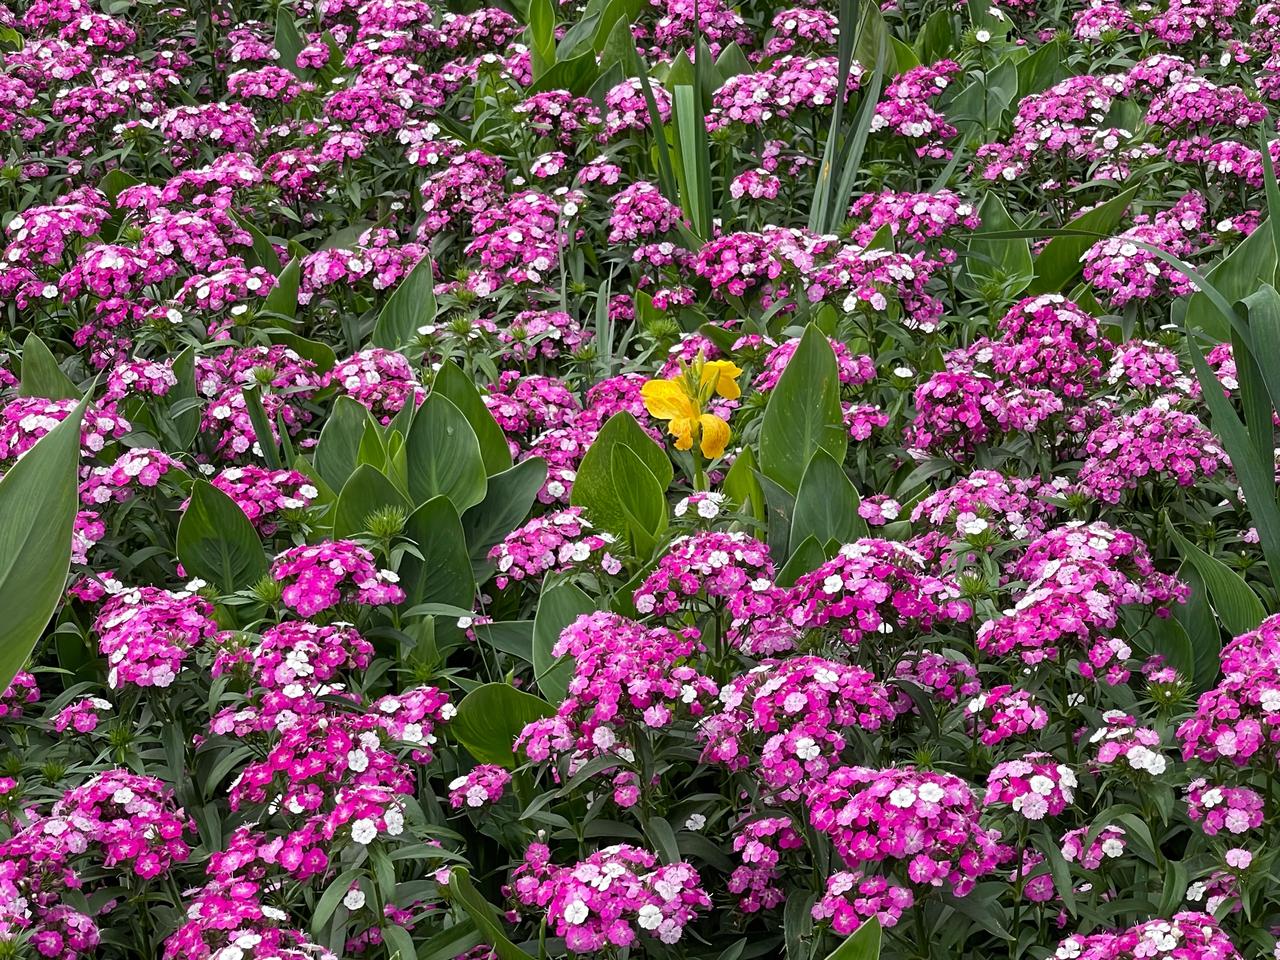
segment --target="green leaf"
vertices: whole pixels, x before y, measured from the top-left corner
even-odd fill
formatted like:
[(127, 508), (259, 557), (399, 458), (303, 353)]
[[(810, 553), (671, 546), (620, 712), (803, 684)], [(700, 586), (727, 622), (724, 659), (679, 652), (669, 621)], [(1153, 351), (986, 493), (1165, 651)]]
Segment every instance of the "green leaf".
[(300, 261), (294, 256), (279, 273), (276, 285), (268, 294), (263, 304), (264, 311), (290, 317), (296, 317), (300, 276)]
[(280, 55), (279, 63), (296, 76), (305, 80), (309, 72), (297, 64), (297, 56), (305, 46), (305, 41), (299, 32), (295, 20), (287, 8), (282, 6), (277, 8), (274, 46)]
[(271, 343), (283, 345), (294, 351), (298, 356), (315, 364), (317, 372), (321, 374), (328, 373), (336, 364), (336, 355), (332, 347), (319, 341), (311, 340), (295, 334), (286, 332), (272, 332)]
[[(1262, 225), (1241, 242), (1224, 258), (1207, 271), (1205, 278), (1222, 297), (1231, 302), (1243, 299), (1258, 289), (1260, 279), (1265, 281), (1275, 275), (1277, 260), (1270, 229)], [(1229, 336), (1230, 324), (1219, 312), (1203, 289), (1188, 300), (1183, 322), (1187, 329), (1203, 331), (1216, 339), (1223, 340)]]
[(497, 764), (511, 770), (518, 764), (513, 748), (514, 741), (528, 723), (555, 714), (555, 708), (544, 700), (504, 683), (487, 683), (472, 691), (458, 704), (457, 713), (448, 726), (453, 735), (478, 762)]
[(915, 42), (915, 48), (922, 63), (934, 63), (949, 56), (955, 47), (955, 33), (953, 28), (951, 11), (945, 7), (935, 11), (926, 21)]
[(418, 949), (418, 960), (455, 960), (483, 941), (475, 923), (470, 918), (445, 929), (426, 940)]
[(778, 574), (777, 585), (788, 588), (793, 586), (799, 577), (815, 569), (828, 559), (822, 545), (815, 536), (811, 535), (797, 545), (791, 555)]
[(412, 507), (386, 475), (370, 464), (361, 464), (352, 473), (340, 491), (333, 518), (333, 535), (335, 539), (345, 539), (368, 531), (367, 520), (373, 512), (386, 507), (397, 507), (408, 515)]
[[(1257, 290), (1240, 300), (1238, 306), (1245, 311), (1248, 330), (1252, 343), (1248, 349), (1252, 362), (1248, 366), (1249, 371), (1255, 371), (1263, 386), (1253, 388), (1268, 399), (1270, 410), (1280, 411), (1280, 291), (1267, 282)], [(1271, 453), (1272, 423), (1269, 415), (1259, 420), (1260, 445), (1267, 455)], [(1239, 368), (1239, 347), (1235, 351)], [(1252, 422), (1250, 428), (1251, 435), (1254, 429)]]
[[(200, 404), (195, 385), (194, 365), (195, 353), (193, 348), (188, 347), (175, 358), (172, 369), (177, 382), (166, 398), (169, 402), (169, 413), (179, 441), (180, 449), (186, 450), (194, 440), (199, 431), (200, 419)], [(186, 408), (174, 413), (179, 404), (184, 404)]]
[(1177, 577), (1189, 586), (1190, 592), (1186, 603), (1174, 606), (1172, 614), (1182, 626), (1191, 646), (1194, 671), (1191, 675), (1196, 690), (1203, 690), (1213, 685), (1220, 671), (1221, 629), (1213, 613), (1204, 579), (1192, 564), (1184, 562), (1177, 572)]
[(21, 376), (18, 396), (43, 398), (53, 400), (80, 399), (80, 392), (61, 369), (53, 355), (45, 344), (35, 333), (28, 335), (23, 344), (21, 356)]
[(460, 513), (485, 499), (487, 484), (485, 466), (475, 432), (457, 406), (443, 394), (433, 393), (427, 397), (414, 418), (407, 444), (409, 491), (414, 502), (421, 503), (437, 495), (449, 496)]
[(690, 220), (694, 234), (703, 240), (710, 236), (712, 214), (710, 152), (707, 147), (707, 135), (704, 111), (699, 102), (699, 91), (695, 86), (682, 84), (675, 87), (673, 94), (674, 120), (680, 165), (678, 178), (681, 190), (680, 207)]
[(312, 911), (310, 929), (315, 934), (320, 934), (355, 880), (363, 873), (362, 868), (357, 866), (346, 870), (330, 883)]
[(985, 195), (980, 207), (981, 226), (972, 235), (966, 251), (963, 274), (970, 289), (981, 291), (986, 284), (993, 283), (1001, 284), (1007, 296), (1012, 298), (1026, 288), (1033, 276), (1033, 264), (1028, 240), (1024, 238), (1002, 239), (985, 239), (983, 234), (1016, 230), (1018, 226), (1009, 215), (997, 192), (989, 191)]
[(377, 346), (389, 349), (398, 349), (412, 342), (417, 335), (418, 328), (434, 320), (437, 310), (434, 288), (433, 260), (428, 256), (424, 256), (396, 287), (378, 315), (371, 341)]
[(193, 481), (189, 502), (178, 525), (176, 545), (177, 555), (188, 575), (201, 578), (228, 593), (250, 586), (266, 574), (268, 566), (262, 543), (250, 520), (238, 505), (225, 493), (204, 480)]
[(530, 94), (560, 89), (567, 90), (575, 96), (583, 96), (589, 91), (600, 72), (595, 53), (590, 50), (581, 55), (555, 63), (528, 89)]
[[(1193, 335), (1187, 336), (1187, 349), (1201, 387), (1203, 400), (1212, 413), (1212, 427), (1222, 442), (1246, 497), (1248, 510), (1258, 532), (1260, 544), (1270, 570), (1280, 570), (1280, 509), (1275, 498), (1276, 489), (1274, 467), (1271, 457), (1262, 458), (1231, 404), (1226, 398), (1220, 382), (1209, 367)], [(1213, 290), (1213, 286), (1205, 281), (1204, 290)]]
[(574, 673), (573, 659), (566, 657), (559, 663), (552, 651), (563, 630), (583, 615), (597, 611), (596, 601), (571, 582), (563, 582), (551, 587), (544, 581), (535, 616), (533, 642), (533, 663), (538, 686), (545, 696), (554, 703), (562, 702), (567, 694), (567, 686)]
[(417, 954), (412, 935), (404, 927), (394, 924), (385, 924), (380, 928), (389, 960), (416, 960)]
[(619, 498), (618, 502), (624, 513), (628, 527), (628, 536), (639, 557), (651, 556), (658, 537), (666, 529), (668, 522), (666, 498), (657, 480), (636, 453), (625, 445), (615, 445), (612, 449), (612, 481)]
[(1043, 91), (1069, 76), (1070, 72), (1066, 66), (1064, 46), (1055, 39), (1041, 46), (1033, 53), (1017, 64), (1018, 87), (1018, 99)]
[(462, 516), (462, 525), (473, 568), (477, 577), (487, 579), (490, 571), (487, 553), (498, 543), (525, 520), (546, 477), (547, 465), (542, 458), (532, 457), (502, 472), (489, 477), (486, 494), (483, 501), (467, 510)]
[(260, 454), (271, 469), (281, 469), (283, 465), (279, 447), (261, 399), (261, 385), (255, 383), (240, 390), (253, 428)]
[(728, 502), (741, 511), (760, 521), (765, 520), (766, 510), (764, 493), (756, 474), (756, 461), (751, 447), (744, 447), (734, 460), (722, 483), (722, 491)]
[(799, 545), (812, 535), (822, 544), (834, 540), (844, 545), (870, 535), (867, 524), (857, 511), (861, 501), (856, 490), (841, 466), (823, 449), (817, 449), (810, 461), (799, 486), (789, 540), (791, 544)]
[(491, 476), (510, 469), (512, 465), (512, 456), (504, 433), (488, 409), (474, 383), (452, 360), (446, 360), (437, 373), (431, 391), (445, 396), (455, 405), (467, 420), (476, 435), (486, 472)]
[(463, 528), (455, 507), (447, 497), (438, 496), (429, 500), (411, 514), (405, 524), (404, 534), (416, 543), (422, 558), (406, 552), (400, 566), (400, 585), (406, 594), (406, 603), (413, 605), (424, 603), (446, 603), (465, 609), (471, 609), (475, 596), (475, 583), (463, 533)]
[(1220, 561), (1206, 553), (1179, 533), (1170, 522), (1168, 528), (1170, 535), (1182, 556), (1195, 567), (1203, 579), (1214, 609), (1232, 635), (1238, 635), (1254, 629), (1267, 616), (1262, 603), (1241, 577)]
[(454, 865), (449, 872), (449, 880), (442, 891), (468, 915), (480, 932), (482, 942), (490, 946), (501, 960), (527, 960), (530, 956), (509, 940), (499, 919), (500, 913), (479, 894), (472, 883), (467, 869)]
[(274, 276), (280, 274), (281, 266), (277, 253), (267, 237), (257, 226), (238, 213), (233, 212), (233, 216), (237, 224), (249, 234), (252, 240), (252, 247), (244, 259), (248, 267), (261, 266)]
[(528, 34), (532, 72), (535, 80), (543, 76), (556, 62), (556, 42), (555, 33), (556, 17), (555, 8), (551, 0), (530, 0), (528, 8)]
[(1107, 201), (1068, 222), (1064, 229), (1085, 232), (1092, 235), (1064, 235), (1052, 237), (1034, 261), (1035, 278), (1025, 292), (1029, 294), (1063, 292), (1082, 271), (1081, 255), (1100, 238), (1096, 234), (1109, 235), (1120, 221), (1141, 185), (1133, 185)]
[(797, 493), (806, 466), (818, 449), (824, 449), (838, 464), (843, 462), (849, 439), (843, 421), (836, 359), (827, 337), (810, 323), (766, 404), (760, 435), (760, 462), (762, 472), (792, 495)]
[(585, 454), (577, 472), (570, 499), (573, 505), (582, 506), (593, 523), (605, 530), (620, 535), (628, 533), (627, 519), (613, 477), (613, 449), (618, 446), (628, 447), (647, 468), (664, 492), (670, 484), (674, 471), (667, 453), (648, 436), (632, 416), (625, 411), (616, 414), (607, 421)]
[(5, 613), (0, 619), (0, 689), (7, 689), (16, 673), (23, 668), (63, 595), (70, 563), (74, 522), (79, 505), (80, 426), (89, 401), (87, 395), (73, 411), (20, 458), (0, 480), (0, 609)]
[(878, 960), (881, 954), (882, 931), (878, 919), (873, 917), (863, 924), (831, 953), (827, 956), (827, 960)]
[(344, 395), (337, 398), (321, 432), (314, 458), (316, 472), (333, 490), (341, 490), (356, 467), (361, 443), (369, 417), (368, 410), (352, 398)]

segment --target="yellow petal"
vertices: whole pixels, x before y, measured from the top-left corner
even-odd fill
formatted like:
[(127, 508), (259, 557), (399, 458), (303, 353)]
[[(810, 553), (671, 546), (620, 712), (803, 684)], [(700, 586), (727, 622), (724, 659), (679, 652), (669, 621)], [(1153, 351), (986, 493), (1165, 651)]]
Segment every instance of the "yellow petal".
[(701, 379), (703, 384), (712, 384), (716, 393), (727, 399), (736, 399), (742, 394), (735, 379), (743, 372), (733, 362), (724, 360), (718, 360), (705, 363), (702, 370)]
[(669, 433), (676, 438), (675, 447), (680, 450), (688, 450), (692, 448), (693, 440), (693, 435), (697, 422), (693, 417), (678, 417), (671, 419), (669, 425)]
[(709, 459), (715, 459), (721, 457), (730, 438), (731, 432), (728, 424), (721, 418), (713, 414), (702, 414), (699, 419), (699, 423), (701, 430), (701, 443), (700, 447), (703, 455)]
[(675, 380), (650, 380), (643, 385), (641, 393), (646, 408), (651, 415), (660, 419), (669, 420), (679, 417), (696, 417), (696, 409), (687, 394), (682, 383)]

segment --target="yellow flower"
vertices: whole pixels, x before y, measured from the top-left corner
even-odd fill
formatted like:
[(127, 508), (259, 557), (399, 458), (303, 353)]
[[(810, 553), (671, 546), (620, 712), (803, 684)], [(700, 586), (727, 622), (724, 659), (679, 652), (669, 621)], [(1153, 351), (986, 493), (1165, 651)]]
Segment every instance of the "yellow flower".
[(642, 397), (649, 413), (656, 418), (668, 421), (668, 431), (676, 440), (675, 447), (680, 450), (691, 450), (696, 439), (703, 457), (714, 459), (722, 456), (731, 435), (729, 425), (720, 417), (704, 410), (712, 397), (718, 395), (727, 399), (735, 399), (741, 394), (736, 379), (742, 371), (729, 361), (705, 361), (700, 354), (691, 367), (682, 365), (681, 373), (671, 379), (646, 381), (642, 389)]

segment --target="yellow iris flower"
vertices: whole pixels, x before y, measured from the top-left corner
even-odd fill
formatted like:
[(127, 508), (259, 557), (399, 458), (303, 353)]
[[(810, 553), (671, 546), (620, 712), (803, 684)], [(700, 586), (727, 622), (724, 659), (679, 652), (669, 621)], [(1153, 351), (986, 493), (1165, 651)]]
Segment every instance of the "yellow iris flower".
[(668, 421), (668, 431), (676, 440), (675, 447), (680, 450), (690, 450), (696, 440), (703, 456), (711, 460), (722, 456), (731, 435), (730, 427), (724, 419), (705, 410), (713, 396), (735, 399), (742, 393), (735, 379), (743, 372), (729, 360), (705, 361), (700, 355), (691, 366), (682, 365), (680, 374), (669, 379), (647, 381), (642, 388), (642, 397), (649, 413), (656, 418)]

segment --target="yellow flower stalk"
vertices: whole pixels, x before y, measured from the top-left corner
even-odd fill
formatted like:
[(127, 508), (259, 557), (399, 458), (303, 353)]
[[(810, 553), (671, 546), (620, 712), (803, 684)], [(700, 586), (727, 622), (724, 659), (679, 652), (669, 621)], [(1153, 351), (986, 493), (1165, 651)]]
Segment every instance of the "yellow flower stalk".
[(691, 450), (697, 441), (702, 455), (710, 460), (722, 456), (731, 435), (728, 422), (708, 410), (711, 399), (716, 396), (734, 400), (742, 393), (735, 379), (743, 372), (732, 362), (723, 360), (707, 361), (700, 355), (691, 365), (681, 364), (681, 373), (669, 379), (650, 380), (642, 387), (642, 397), (649, 413), (656, 418), (668, 421), (668, 431), (676, 440), (675, 445), (678, 450)]

